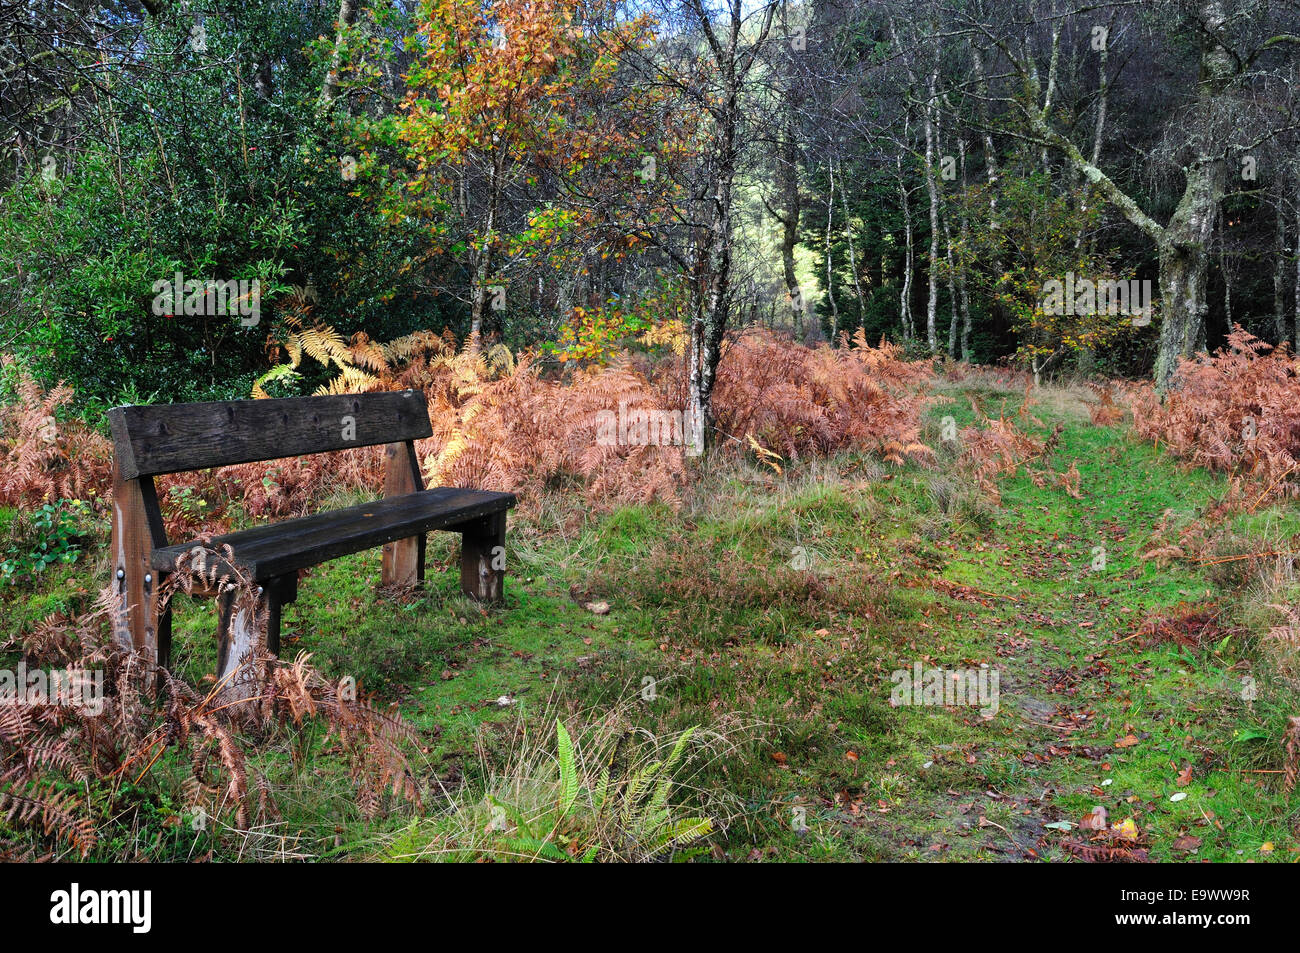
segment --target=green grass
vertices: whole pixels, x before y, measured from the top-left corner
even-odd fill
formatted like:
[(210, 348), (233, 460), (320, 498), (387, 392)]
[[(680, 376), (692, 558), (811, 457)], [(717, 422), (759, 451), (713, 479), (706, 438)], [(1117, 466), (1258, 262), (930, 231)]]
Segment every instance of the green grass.
[[(426, 589), (402, 597), (377, 591), (379, 551), (333, 561), (312, 571), (283, 617), (283, 656), (304, 652), (330, 677), (350, 675), (382, 701), (395, 702), (428, 739), (420, 768), (434, 793), (425, 810), (439, 811), (438, 789), (474, 792), (497, 782), (522, 725), (616, 708), (660, 738), (699, 725), (727, 738), (726, 754), (693, 766), (692, 787), (729, 796), (712, 855), (732, 860), (1069, 860), (1064, 843), (1087, 835), (1045, 826), (1077, 822), (1097, 804), (1115, 821), (1134, 820), (1153, 859), (1290, 860), (1297, 850), (1295, 806), (1281, 790), (1285, 724), (1295, 694), (1259, 643), (1260, 609), (1249, 602), (1251, 573), (1139, 559), (1157, 524), (1192, 525), (1225, 490), (1222, 479), (1183, 468), (1121, 427), (1097, 428), (1065, 397), (1036, 405), (1039, 437), (1064, 424), (1058, 448), (1038, 466), (1060, 473), (1077, 464), (1083, 498), (1021, 474), (1000, 480), (1000, 506), (978, 493), (938, 437), (944, 415), (966, 428), (977, 420), (958, 385), (946, 385), (956, 401), (931, 407), (926, 439), (939, 449), (936, 466), (893, 468), (854, 454), (802, 465), (783, 474), (739, 466), (711, 473), (681, 508), (629, 507), (545, 529), (512, 516), (506, 604), (488, 612), (458, 594), (455, 538), (431, 536)], [(346, 774), (310, 759), (296, 769), (282, 753), (269, 757), (285, 800), (283, 828), (307, 855), (329, 857), (386, 855), (393, 838), (410, 841), (409, 812), (365, 822), (349, 806)], [(890, 706), (891, 671), (924, 667), (994, 666), (1000, 674), (999, 711), (989, 720), (967, 707)], [(214, 664), (212, 605), (181, 599), (175, 617), (176, 658), (187, 678), (200, 679)], [(1207, 607), (1216, 617), (1216, 640), (1195, 648), (1145, 643), (1134, 634), (1144, 619)], [(1300, 532), (1300, 515), (1275, 508), (1232, 517), (1225, 526), (1250, 550), (1281, 549)], [(9, 633), (79, 597), (77, 576), (63, 568), (4, 620)], [(1016, 413), (1021, 394), (984, 387), (976, 395), (985, 414)], [(1242, 699), (1243, 676), (1257, 680), (1257, 698)], [(588, 601), (609, 602), (608, 616), (587, 611)]]

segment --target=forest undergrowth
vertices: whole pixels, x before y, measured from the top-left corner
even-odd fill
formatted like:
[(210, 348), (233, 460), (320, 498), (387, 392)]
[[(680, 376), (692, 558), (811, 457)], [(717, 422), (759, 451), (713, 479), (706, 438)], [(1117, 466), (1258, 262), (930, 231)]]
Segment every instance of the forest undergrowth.
[[(108, 442), (71, 412), (73, 394), (15, 379), (15, 399), (0, 407), (4, 438), (0, 501), (11, 572), (2, 587), (4, 656), (13, 666), (107, 673), (102, 711), (6, 704), (0, 711), (0, 833), (7, 856), (113, 859), (355, 858), (540, 860), (753, 859), (1291, 859), (1299, 848), (1293, 794), (1300, 753), (1295, 515), (1295, 361), (1239, 334), (1220, 356), (1184, 365), (1181, 386), (1161, 405), (1145, 388), (1107, 382), (1038, 388), (1017, 372), (906, 361), (886, 346), (808, 347), (762, 332), (731, 339), (718, 384), (719, 451), (705, 461), (689, 461), (678, 447), (597, 444), (598, 412), (679, 407), (680, 369), (672, 350), (558, 375), (502, 348), (461, 348), (433, 335), (379, 346), (354, 339), (335, 366), (364, 367), (371, 387), (421, 387), (429, 396), (436, 435), (420, 447), (429, 481), (520, 491), (505, 606), (487, 610), (457, 595), (454, 539), (432, 537), (423, 591), (377, 592), (378, 553), (345, 558), (307, 572), (284, 622), (284, 662), (261, 658), (263, 694), (233, 711), (215, 702), (212, 604), (175, 588), (176, 665), (155, 696), (147, 673), (111, 643), (112, 611), (97, 598), (106, 573)], [(351, 450), (342, 466), (307, 457), (162, 480), (168, 534), (185, 539), (372, 495), (379, 484), (377, 455)], [(921, 670), (998, 672), (997, 708), (898, 702), (894, 673)], [(39, 567), (24, 558), (41, 545), (59, 550)]]

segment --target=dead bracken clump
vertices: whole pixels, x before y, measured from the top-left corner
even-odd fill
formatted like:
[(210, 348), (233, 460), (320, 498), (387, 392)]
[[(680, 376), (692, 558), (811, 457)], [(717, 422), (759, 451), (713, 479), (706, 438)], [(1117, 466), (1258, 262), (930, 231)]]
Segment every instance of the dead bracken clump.
[(1300, 716), (1292, 716), (1287, 719), (1284, 776), (1283, 790), (1289, 794), (1294, 790), (1300, 770)]
[(1124, 417), (1124, 410), (1115, 402), (1112, 384), (1105, 383), (1089, 382), (1087, 386), (1097, 395), (1098, 401), (1094, 404), (1087, 404), (1091, 421), (1094, 426), (1110, 426), (1121, 421)]
[(1145, 438), (1165, 445), (1175, 455), (1194, 464), (1230, 475), (1234, 491), (1231, 498), (1236, 505), (1252, 508), (1269, 499), (1300, 496), (1300, 382), (1295, 359), (1284, 345), (1274, 348), (1238, 327), (1228, 337), (1228, 346), (1212, 357), (1204, 355), (1182, 363), (1163, 402), (1150, 384), (1131, 388), (1129, 399), (1137, 432)]
[[(503, 346), (467, 341), (459, 350), (448, 336), (421, 331), (381, 346), (358, 334), (350, 345), (333, 335), (320, 353), (343, 369), (327, 392), (418, 389), (427, 393), (434, 436), (416, 443), (428, 486), (468, 486), (519, 493), (525, 508), (547, 488), (562, 483), (579, 491), (587, 505), (600, 508), (629, 503), (678, 502), (687, 471), (684, 433), (685, 375), (681, 360), (670, 355), (656, 365), (626, 356), (554, 377), (530, 354), (515, 355)], [(805, 345), (758, 328), (733, 335), (725, 345), (714, 393), (719, 454), (735, 458), (752, 452), (765, 464), (843, 450), (873, 451), (894, 464), (933, 456), (921, 439), (921, 413), (928, 398), (920, 391), (932, 372), (930, 361), (907, 362), (893, 345), (869, 346), (860, 331), (837, 348)], [(359, 448), (324, 459), (310, 456), (225, 467), (208, 474), (184, 473), (159, 477), (158, 492), (170, 538), (191, 538), (227, 531), (233, 513), (257, 519), (292, 517), (336, 488), (373, 492), (382, 485), (382, 448)], [(0, 504), (23, 505), (48, 499), (108, 496), (112, 451), (109, 441), (80, 421), (54, 422), (55, 411), (72, 400), (72, 392), (63, 386), (46, 393), (26, 377), (20, 382), (21, 403), (0, 406), (0, 434), (7, 452), (0, 474)], [(323, 328), (298, 344), (324, 347)]]
[[(974, 398), (970, 397), (971, 407), (982, 420), (982, 426), (965, 428), (961, 433), (963, 452), (960, 459), (983, 492), (996, 503), (1001, 501), (996, 479), (1015, 474), (1022, 468), (1035, 485), (1041, 487), (1051, 484), (1060, 487), (1073, 498), (1081, 498), (1080, 484), (1081, 476), (1074, 461), (1063, 474), (1034, 464), (1049, 459), (1060, 443), (1063, 426), (1058, 423), (1047, 437), (1039, 439), (1017, 426), (1016, 421), (1002, 414), (994, 420), (983, 413)], [(1018, 416), (1025, 420), (1041, 425), (1041, 421), (1030, 414), (1031, 398), (1027, 384), (1023, 403)]]
[[(116, 610), (111, 590), (104, 590), (93, 610), (74, 619), (51, 616), (18, 645), (29, 670), (61, 670), (90, 690), (68, 697), (28, 697), (29, 692), (0, 698), (0, 813), (11, 827), (28, 829), (51, 846), (62, 844), (84, 858), (106, 840), (105, 830), (118, 830), (160, 795), (189, 813), (223, 821), (240, 835), (279, 818), (270, 779), (254, 768), (251, 759), (278, 736), (312, 722), (325, 726), (326, 741), (321, 750), (340, 755), (352, 774), (356, 804), (365, 817), (379, 814), (388, 790), (397, 798), (419, 803), (420, 791), (402, 748), (417, 741), (414, 730), (391, 711), (378, 710), (343, 683), (332, 684), (311, 667), (305, 654), (290, 663), (267, 657), (248, 661), (266, 672), (258, 694), (232, 703), (217, 686), (205, 691), (151, 665), (112, 638)], [(189, 767), (177, 782), (177, 764)], [(173, 752), (166, 772), (157, 768)]]
[(1097, 843), (1087, 843), (1077, 840), (1064, 840), (1061, 845), (1070, 855), (1083, 862), (1092, 863), (1150, 863), (1150, 857), (1147, 848), (1126, 841), (1122, 838), (1108, 833), (1104, 833), (1096, 838)]
[(60, 385), (47, 392), (28, 376), (20, 374), (14, 384), (15, 398), (12, 402), (0, 401), (0, 505), (28, 507), (59, 498), (82, 499), (95, 493), (106, 494), (109, 486), (112, 452), (110, 441), (79, 420), (58, 421), (57, 416), (71, 401), (74, 395), (70, 387)]
[(748, 331), (735, 337), (726, 347), (719, 368), (714, 405), (725, 451), (743, 452), (745, 438), (751, 437), (760, 444), (790, 459), (842, 450), (876, 451), (887, 461), (900, 465), (907, 459), (928, 459), (933, 451), (920, 441), (921, 413), (928, 399), (919, 390), (933, 372), (931, 361), (908, 362), (901, 359), (902, 349), (884, 342), (877, 347), (870, 346), (860, 328), (851, 340), (845, 333), (837, 349), (824, 344), (812, 348), (766, 331)]
[[(397, 378), (427, 388), (436, 435), (420, 448), (431, 481), (516, 492), (527, 500), (555, 481), (573, 479), (591, 505), (653, 501), (677, 502), (686, 471), (681, 426), (686, 397), (683, 366), (673, 357), (649, 369), (627, 358), (577, 371), (564, 380), (546, 379), (528, 355), (516, 359), (501, 347), (491, 362), (466, 354), (415, 360)], [(924, 397), (917, 392), (929, 373), (929, 362), (904, 362), (893, 346), (870, 347), (860, 333), (837, 348), (809, 347), (764, 330), (749, 330), (726, 341), (713, 397), (720, 454), (737, 457), (751, 451), (768, 460), (778, 456), (793, 459), (843, 449), (874, 450), (893, 463), (928, 456), (931, 450), (919, 441)], [(674, 437), (666, 444), (642, 443), (622, 425), (629, 412), (673, 423), (653, 430)], [(619, 424), (615, 439), (600, 439), (602, 422), (612, 418)]]
[[(419, 370), (420, 377), (432, 375), (427, 384), (435, 436), (416, 446), (424, 461), (428, 485), (474, 486), (484, 489), (520, 493), (526, 504), (550, 484), (567, 480), (575, 484), (587, 501), (597, 506), (623, 502), (675, 501), (685, 464), (680, 428), (665, 397), (628, 362), (575, 372), (568, 381), (548, 380), (528, 354), (516, 360), (503, 348), (502, 364), (479, 366), (482, 359), (465, 352), (460, 364), (446, 363)], [(625, 440), (631, 417), (654, 419), (661, 442)], [(614, 433), (603, 433), (612, 417)]]
[(1135, 633), (1140, 644), (1145, 648), (1157, 645), (1171, 643), (1195, 650), (1220, 642), (1231, 633), (1219, 624), (1221, 610), (1213, 604), (1180, 604), (1171, 612), (1150, 617), (1143, 621)]

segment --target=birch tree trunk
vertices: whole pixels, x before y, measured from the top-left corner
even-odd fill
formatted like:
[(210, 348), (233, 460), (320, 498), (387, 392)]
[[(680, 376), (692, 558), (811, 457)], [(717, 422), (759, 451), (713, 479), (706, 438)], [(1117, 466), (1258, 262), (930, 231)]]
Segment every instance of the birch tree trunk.
[(840, 199), (845, 222), (845, 236), (850, 265), (859, 312), (859, 327), (865, 327), (865, 301), (859, 275), (855, 247), (855, 234), (849, 205), (847, 199), (847, 189), (842, 186), (840, 190)]
[(693, 316), (688, 357), (688, 394), (685, 425), (692, 445), (687, 452), (697, 454), (707, 451), (714, 443), (715, 423), (712, 398), (722, 341), (726, 331), (732, 278), (733, 244), (734, 185), (737, 172), (737, 131), (741, 119), (740, 92), (757, 54), (766, 41), (776, 12), (775, 0), (767, 5), (763, 21), (751, 48), (742, 54), (740, 46), (743, 21), (742, 0), (729, 0), (726, 42), (718, 38), (711, 14), (704, 9), (701, 0), (690, 0), (689, 6), (713, 56), (718, 75), (718, 99), (710, 110), (714, 126), (711, 146), (713, 175), (707, 212), (709, 229), (702, 259), (704, 289), (701, 304)]
[[(1115, 17), (1113, 12), (1107, 29), (1106, 40), (1099, 51), (1097, 120), (1095, 125), (1090, 160), (1094, 166), (1099, 166), (1108, 111), (1109, 89), (1108, 66), (1109, 34), (1114, 25)], [(1090, 182), (1084, 177), (1080, 198), (1081, 209), (1086, 212), (1092, 197), (1092, 187)], [(1089, 259), (1095, 250), (1096, 235), (1095, 230), (1090, 239)], [(1083, 235), (1079, 235), (1075, 248), (1079, 248)]]
[(952, 238), (949, 224), (945, 218), (943, 228), (945, 237), (946, 259), (948, 269), (947, 278), (947, 286), (949, 291), (951, 316), (948, 337), (947, 353), (950, 358), (955, 360), (957, 351), (957, 344), (959, 324), (959, 301), (954, 277), (955, 273)]
[(938, 285), (936, 266), (938, 261), (939, 223), (939, 196), (934, 168), (936, 135), (934, 117), (937, 71), (931, 71), (927, 81), (927, 98), (924, 123), (925, 149), (925, 179), (929, 202), (930, 239), (928, 266), (928, 291), (926, 317), (926, 329), (928, 350), (933, 354), (938, 350), (936, 328)]
[[(976, 81), (976, 98), (978, 114), (983, 131), (983, 147), (989, 199), (989, 230), (996, 232), (999, 226), (998, 189), (1000, 174), (996, 149), (990, 128), (990, 121), (988, 109), (988, 90), (982, 52), (972, 43), (972, 64)], [(963, 361), (970, 361), (969, 342), (970, 323), (968, 310), (963, 332)], [(993, 274), (1000, 277), (1005, 271), (1001, 255), (995, 250), (992, 258)], [(988, 307), (996, 313), (997, 305), (990, 300)], [(997, 250), (1001, 245), (995, 240), (993, 247)]]
[(1220, 206), (1218, 219), (1219, 239), (1218, 243), (1219, 257), (1219, 267), (1224, 283), (1225, 333), (1231, 333), (1233, 328), (1232, 307), (1232, 277), (1227, 255), (1227, 237), (1223, 211)]
[[(961, 342), (961, 360), (967, 364), (970, 360), (969, 342), (971, 323), (969, 292), (967, 276), (967, 264), (969, 260), (969, 216), (967, 204), (963, 201), (961, 208), (959, 234), (959, 239), (963, 253), (957, 277), (962, 321)], [(968, 187), (966, 167), (966, 155), (965, 142), (963, 138), (959, 142), (960, 167), (963, 195), (965, 195)]]
[(503, 172), (501, 168), (502, 158), (500, 153), (494, 153), (489, 170), (488, 201), (483, 233), (475, 247), (474, 256), (474, 279), (471, 297), (471, 340), (476, 347), (483, 335), (493, 329), (485, 326), (487, 284), (491, 276), (492, 246), (500, 194), (500, 183)]
[(1288, 341), (1285, 301), (1285, 268), (1286, 222), (1283, 205), (1279, 199), (1276, 214), (1276, 228), (1273, 281), (1274, 299), (1274, 314), (1276, 334), (1278, 344)]
[(798, 241), (798, 228), (801, 209), (798, 179), (799, 152), (792, 117), (787, 116), (779, 147), (780, 153), (777, 163), (776, 183), (782, 208), (778, 219), (782, 227), (781, 253), (784, 278), (795, 324), (801, 319), (805, 310), (802, 293), (796, 274), (794, 251)]
[(826, 268), (827, 297), (831, 312), (831, 340), (835, 343), (839, 332), (839, 322), (838, 309), (834, 295), (833, 282), (833, 273), (831, 253), (831, 242), (834, 202), (834, 193), (835, 187), (833, 162), (829, 162), (828, 170), (827, 220), (825, 234), (825, 244), (824, 253)]
[(903, 283), (900, 295), (900, 309), (904, 341), (910, 341), (914, 333), (914, 325), (911, 307), (911, 294), (914, 266), (914, 251), (913, 226), (908, 191), (900, 173), (899, 185), (904, 222), (905, 238), (905, 253)]

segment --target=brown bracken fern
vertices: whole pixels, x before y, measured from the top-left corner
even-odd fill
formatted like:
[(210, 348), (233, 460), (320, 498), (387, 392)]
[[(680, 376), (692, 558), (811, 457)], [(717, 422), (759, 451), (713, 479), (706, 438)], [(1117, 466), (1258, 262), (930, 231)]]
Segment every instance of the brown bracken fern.
[(1274, 348), (1238, 327), (1228, 336), (1228, 345), (1213, 356), (1202, 355), (1182, 363), (1163, 402), (1149, 385), (1132, 388), (1129, 397), (1136, 431), (1190, 463), (1230, 475), (1229, 504), (1252, 509), (1267, 500), (1300, 496), (1300, 381), (1294, 356), (1283, 346)]

